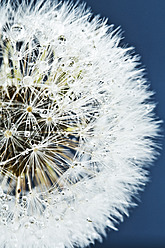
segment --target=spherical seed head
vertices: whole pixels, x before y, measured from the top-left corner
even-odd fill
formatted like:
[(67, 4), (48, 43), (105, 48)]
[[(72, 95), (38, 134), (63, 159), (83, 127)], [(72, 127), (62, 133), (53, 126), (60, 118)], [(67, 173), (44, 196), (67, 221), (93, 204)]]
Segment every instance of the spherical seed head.
[(122, 219), (121, 213), (128, 213), (128, 209), (132, 204), (132, 198), (146, 181), (146, 165), (151, 163), (156, 154), (154, 150), (154, 138), (158, 137), (159, 127), (159, 122), (155, 121), (153, 111), (155, 105), (149, 101), (152, 93), (146, 90), (146, 80), (137, 66), (139, 62), (137, 57), (129, 54), (130, 48), (119, 47), (120, 33), (114, 30), (96, 17), (90, 21), (91, 13), (82, 5), (75, 7), (71, 4), (65, 2), (37, 0), (29, 4), (24, 0), (21, 4), (17, 1), (3, 1), (0, 10), (0, 234), (0, 242), (1, 246), (13, 247), (13, 238), (17, 248), (48, 247), (72, 247), (76, 245), (82, 248), (101, 236), (107, 226), (114, 230), (117, 222)]

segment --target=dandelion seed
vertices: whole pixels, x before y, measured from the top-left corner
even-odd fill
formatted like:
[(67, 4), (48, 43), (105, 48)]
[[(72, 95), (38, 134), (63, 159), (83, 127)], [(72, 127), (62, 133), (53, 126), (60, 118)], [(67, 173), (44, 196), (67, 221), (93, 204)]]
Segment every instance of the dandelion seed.
[(12, 132), (10, 130), (6, 130), (4, 134), (5, 137), (8, 138), (12, 136)]
[(119, 30), (115, 30), (97, 17), (91, 19), (92, 14), (83, 4), (74, 6), (72, 3), (40, 0), (29, 3), (23, 0), (21, 4), (17, 1), (1, 1), (0, 16), (0, 234), (0, 247), (13, 247), (13, 242), (17, 248), (48, 247), (85, 247), (104, 234), (106, 226), (117, 231), (116, 225), (123, 219), (122, 215), (128, 215), (129, 207), (134, 206), (132, 199), (143, 187), (147, 180), (147, 167), (156, 158), (158, 145), (155, 140), (159, 135), (159, 127), (160, 121), (156, 120), (153, 111), (155, 104), (149, 100), (153, 93), (148, 91), (147, 83), (142, 70), (138, 69), (139, 58), (130, 54), (130, 48), (119, 47), (121, 36)]
[(31, 85), (32, 87), (33, 82), (33, 78), (30, 76), (25, 76), (23, 79), (23, 84), (30, 87)]
[(28, 113), (32, 112), (32, 107), (30, 106), (28, 106), (26, 110), (28, 111), (26, 112), (30, 112)]

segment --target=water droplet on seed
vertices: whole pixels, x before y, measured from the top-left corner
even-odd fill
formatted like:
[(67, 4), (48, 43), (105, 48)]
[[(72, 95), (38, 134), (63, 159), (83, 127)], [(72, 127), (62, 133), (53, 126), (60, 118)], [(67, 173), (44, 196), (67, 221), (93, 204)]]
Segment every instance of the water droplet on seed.
[(16, 24), (12, 25), (11, 29), (11, 33), (12, 37), (15, 41), (18, 41), (23, 39), (25, 35), (25, 31), (24, 27), (20, 24)]
[(25, 196), (23, 196), (22, 199), (23, 202), (26, 202), (27, 201), (27, 197)]
[(47, 70), (48, 70), (48, 65), (47, 61), (42, 61), (38, 64), (38, 68), (41, 73)]
[(26, 86), (31, 86), (33, 83), (33, 78), (30, 76), (25, 76), (23, 79), (23, 84)]

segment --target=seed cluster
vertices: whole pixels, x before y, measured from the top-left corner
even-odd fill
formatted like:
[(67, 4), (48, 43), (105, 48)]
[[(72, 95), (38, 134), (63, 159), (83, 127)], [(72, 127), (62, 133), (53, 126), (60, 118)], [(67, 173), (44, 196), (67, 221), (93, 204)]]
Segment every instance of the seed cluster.
[[(54, 54), (49, 45), (43, 49), (40, 45), (36, 37), (27, 42), (19, 41), (14, 42), (2, 36), (0, 41), (1, 69), (8, 72), (3, 85), (0, 88), (0, 160), (1, 172), (0, 179), (7, 194), (15, 195), (19, 198), (36, 187), (40, 193), (55, 187), (60, 189), (63, 186), (60, 180), (61, 175), (70, 167), (77, 150), (79, 137), (75, 131), (77, 125), (76, 118), (71, 118), (69, 114), (61, 110), (58, 102), (54, 97), (52, 100), (52, 94), (49, 88), (49, 76), (51, 71), (51, 67), (54, 60)], [(66, 74), (61, 72), (56, 83), (62, 86), (57, 98), (61, 97), (66, 94), (69, 88), (64, 79)], [(14, 25), (11, 29), (19, 35), (23, 28), (18, 25)], [(70, 115), (74, 117), (74, 112)], [(36, 74), (38, 75), (36, 80)]]

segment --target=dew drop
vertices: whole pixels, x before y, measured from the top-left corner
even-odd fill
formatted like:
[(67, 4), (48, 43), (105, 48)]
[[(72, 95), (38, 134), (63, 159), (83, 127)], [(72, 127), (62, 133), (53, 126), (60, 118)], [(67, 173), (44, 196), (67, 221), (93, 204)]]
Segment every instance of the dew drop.
[(25, 137), (30, 137), (30, 131), (25, 131), (24, 134)]
[(46, 71), (47, 69), (48, 71), (48, 65), (47, 61), (42, 61), (38, 64), (38, 68), (41, 73)]
[(66, 41), (66, 39), (64, 35), (60, 35), (58, 38), (59, 41)]
[(26, 86), (31, 86), (33, 83), (33, 78), (30, 76), (25, 76), (23, 79), (23, 84)]
[(7, 204), (4, 204), (2, 208), (4, 211), (8, 211), (8, 207), (9, 208)]
[(11, 33), (12, 37), (15, 41), (19, 41), (23, 39), (25, 36), (25, 30), (23, 26), (19, 24), (16, 24), (12, 25), (11, 29)]
[(21, 189), (19, 187), (18, 191), (19, 195), (21, 193)]
[(35, 223), (35, 218), (34, 217), (30, 217), (29, 220), (30, 223), (33, 224)]
[(27, 197), (25, 196), (23, 196), (22, 199), (23, 202), (26, 202), (27, 201)]

